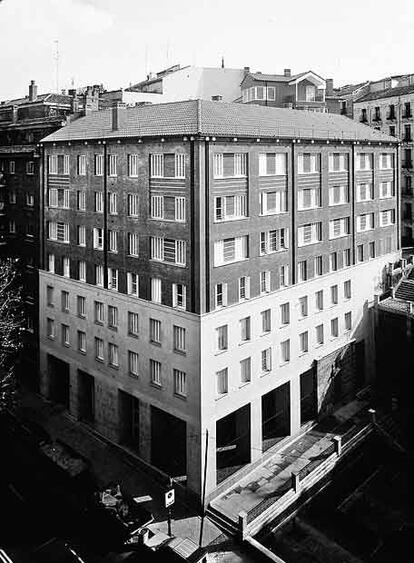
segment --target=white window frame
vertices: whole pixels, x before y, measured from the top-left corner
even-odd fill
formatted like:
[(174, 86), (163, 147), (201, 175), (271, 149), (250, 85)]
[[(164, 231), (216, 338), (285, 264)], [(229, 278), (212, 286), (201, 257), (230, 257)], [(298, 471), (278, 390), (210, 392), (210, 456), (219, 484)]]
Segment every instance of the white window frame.
[(138, 177), (138, 154), (129, 154), (128, 157), (128, 176), (131, 177)]
[(127, 272), (127, 294), (135, 297), (139, 297), (139, 275), (133, 272)]

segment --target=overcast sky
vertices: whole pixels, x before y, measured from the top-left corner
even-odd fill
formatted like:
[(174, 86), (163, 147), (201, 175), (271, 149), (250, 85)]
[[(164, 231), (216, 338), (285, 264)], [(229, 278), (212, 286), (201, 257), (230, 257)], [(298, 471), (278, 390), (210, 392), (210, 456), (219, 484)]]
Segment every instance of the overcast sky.
[(336, 85), (378, 78), (392, 74), (414, 72), (414, 65), (411, 61), (414, 23), (414, 0), (347, 0), (340, 2), (333, 0), (43, 0), (0, 0), (0, 100), (27, 94), (29, 80), (35, 79), (39, 86), (39, 92), (56, 91), (55, 40), (59, 41), (59, 88), (97, 83), (103, 83), (108, 89), (124, 87), (144, 79), (147, 71), (156, 72), (172, 64), (210, 66), (219, 66), (223, 54), (226, 67), (239, 68), (246, 66), (269, 73), (279, 73), (290, 67), (293, 73), (311, 69), (326, 78), (333, 78)]

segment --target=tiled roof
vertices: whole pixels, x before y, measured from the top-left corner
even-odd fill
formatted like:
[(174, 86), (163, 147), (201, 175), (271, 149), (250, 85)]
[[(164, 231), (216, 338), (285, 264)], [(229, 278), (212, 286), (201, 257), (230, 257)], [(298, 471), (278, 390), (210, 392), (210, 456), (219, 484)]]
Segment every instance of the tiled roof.
[(253, 73), (248, 73), (246, 76), (252, 77), (254, 80), (270, 82), (284, 82), (288, 83), (293, 81), (305, 75), (310, 73), (317, 76), (323, 80), (319, 75), (312, 71), (308, 70), (291, 76), (273, 74)]
[(340, 97), (340, 96), (344, 96), (351, 95), (358, 91), (361, 88), (368, 84), (368, 82), (363, 82), (365, 83), (354, 84), (350, 84), (339, 87), (334, 89), (334, 94)]
[(379, 306), (380, 309), (392, 312), (401, 313), (405, 314), (409, 312), (409, 303), (405, 301), (400, 301), (391, 297), (380, 301)]
[(131, 137), (190, 135), (245, 137), (272, 137), (289, 138), (347, 140), (396, 142), (395, 138), (384, 134), (370, 127), (336, 114), (321, 113), (261, 106), (200, 100), (183, 101), (120, 109), (119, 130), (112, 131), (112, 109), (104, 110), (79, 119), (46, 137), (44, 142)]
[(362, 103), (368, 101), (385, 98), (397, 96), (401, 96), (407, 94), (414, 93), (414, 84), (400, 87), (389, 88), (385, 90), (370, 93), (362, 97), (358, 101), (358, 103)]
[(70, 104), (71, 100), (71, 97), (63, 94), (48, 93), (46, 94), (42, 94), (37, 96), (35, 100), (31, 102), (28, 97), (10, 100), (5, 101), (0, 103), (0, 109), (6, 107), (23, 105), (33, 103), (45, 102), (59, 104)]

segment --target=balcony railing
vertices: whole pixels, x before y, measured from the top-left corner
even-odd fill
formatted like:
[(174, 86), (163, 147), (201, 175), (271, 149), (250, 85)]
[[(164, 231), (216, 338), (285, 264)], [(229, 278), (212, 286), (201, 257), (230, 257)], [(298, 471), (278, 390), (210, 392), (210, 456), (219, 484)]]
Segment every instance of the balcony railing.
[(406, 112), (401, 116), (404, 118), (411, 118), (412, 116), (412, 112), (410, 111), (411, 112)]
[(373, 117), (373, 121), (376, 122), (382, 121), (382, 119), (380, 115), (376, 115)]
[(395, 113), (391, 113), (387, 115), (387, 120), (388, 120), (392, 121), (396, 119), (396, 117)]

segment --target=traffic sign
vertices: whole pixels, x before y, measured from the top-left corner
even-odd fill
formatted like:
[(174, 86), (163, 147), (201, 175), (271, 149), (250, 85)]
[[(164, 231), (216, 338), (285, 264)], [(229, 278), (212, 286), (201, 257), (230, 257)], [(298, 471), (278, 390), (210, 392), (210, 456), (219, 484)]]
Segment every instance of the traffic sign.
[(175, 491), (174, 489), (170, 489), (166, 491), (165, 496), (165, 507), (167, 508), (175, 503)]

